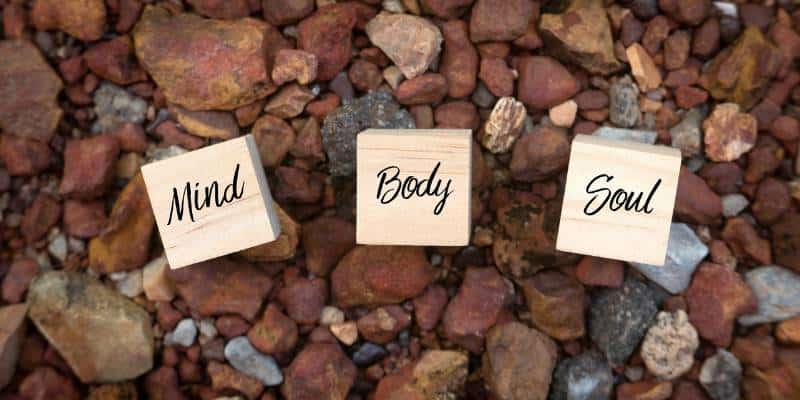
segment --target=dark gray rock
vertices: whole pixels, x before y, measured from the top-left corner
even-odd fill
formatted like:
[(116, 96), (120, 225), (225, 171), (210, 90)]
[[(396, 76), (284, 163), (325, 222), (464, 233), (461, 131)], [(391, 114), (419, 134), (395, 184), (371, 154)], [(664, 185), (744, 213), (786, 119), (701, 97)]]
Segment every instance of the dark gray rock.
[(590, 307), (589, 332), (590, 336), (612, 365), (622, 365), (633, 352), (640, 342), (653, 321), (658, 310), (656, 297), (656, 293), (644, 283), (632, 277), (627, 277), (620, 288), (603, 290)]
[(700, 127), (705, 115), (697, 108), (693, 108), (686, 112), (681, 121), (669, 130), (671, 138), (671, 146), (680, 149), (683, 157), (693, 157), (701, 154), (702, 138), (701, 129)]
[(410, 113), (403, 109), (393, 99), (391, 94), (381, 91), (375, 91), (345, 104), (334, 110), (325, 118), (322, 129), (322, 137), (323, 145), (328, 156), (329, 168), (331, 174), (335, 176), (351, 176), (355, 171), (356, 135), (367, 128), (394, 129), (411, 129), (415, 128), (414, 120)]
[(384, 348), (376, 344), (369, 342), (365, 342), (353, 355), (353, 360), (356, 365), (360, 367), (366, 367), (385, 357), (389, 353)]
[(742, 366), (736, 357), (731, 353), (723, 349), (718, 349), (715, 355), (705, 360), (700, 371), (699, 381), (709, 395), (714, 400), (738, 400), (740, 397), (740, 385), (742, 370)]
[(550, 400), (605, 400), (610, 398), (613, 385), (613, 375), (611, 369), (602, 354), (596, 351), (592, 350), (571, 358), (563, 359), (556, 367), (549, 397)]
[(627, 77), (611, 85), (609, 92), (609, 118), (612, 123), (619, 127), (628, 128), (635, 126), (639, 119), (640, 114), (638, 98), (638, 88)]

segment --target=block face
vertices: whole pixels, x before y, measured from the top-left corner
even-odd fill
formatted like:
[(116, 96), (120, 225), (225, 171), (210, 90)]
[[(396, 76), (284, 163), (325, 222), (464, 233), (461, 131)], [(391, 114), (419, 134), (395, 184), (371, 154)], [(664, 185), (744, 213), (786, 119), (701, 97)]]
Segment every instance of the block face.
[(680, 169), (681, 157), (679, 150), (668, 147), (613, 140), (578, 134), (574, 139), (572, 145), (556, 246), (558, 250), (626, 261), (645, 263), (660, 266), (664, 264)]
[(459, 246), (468, 244), (470, 233), (471, 169), (471, 152), (472, 138), (470, 130), (390, 130), (370, 129), (357, 135), (357, 242), (361, 244), (390, 245), (426, 245)]
[(142, 170), (151, 204), (170, 266), (174, 269), (235, 252), (275, 240), (281, 232), (277, 217), (272, 207), (272, 200), (266, 179), (252, 135), (247, 135), (165, 160), (145, 165)]

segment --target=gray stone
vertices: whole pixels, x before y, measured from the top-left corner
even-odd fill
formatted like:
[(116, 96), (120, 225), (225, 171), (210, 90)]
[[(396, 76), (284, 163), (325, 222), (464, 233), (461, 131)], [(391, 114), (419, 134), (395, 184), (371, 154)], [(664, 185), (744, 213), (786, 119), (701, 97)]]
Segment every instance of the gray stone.
[(130, 94), (125, 89), (108, 82), (103, 82), (93, 95), (94, 106), (94, 110), (97, 116), (96, 122), (92, 125), (92, 132), (97, 133), (111, 132), (117, 130), (123, 123), (128, 122), (135, 124), (140, 124), (144, 122), (147, 109), (147, 102), (139, 97)]
[(630, 128), (636, 125), (639, 119), (640, 114), (638, 98), (638, 88), (627, 78), (612, 84), (609, 90), (609, 118), (612, 123), (620, 127), (626, 128)]
[(476, 88), (471, 97), (473, 103), (474, 103), (480, 108), (492, 108), (496, 101), (497, 101), (497, 97), (492, 94), (488, 89), (482, 81), (478, 81)]
[(701, 130), (701, 124), (704, 118), (703, 114), (698, 108), (693, 108), (686, 112), (681, 122), (672, 127), (669, 131), (671, 138), (671, 146), (680, 149), (683, 157), (691, 157), (701, 154), (702, 139)]
[(654, 291), (644, 283), (635, 278), (628, 276), (620, 288), (602, 290), (591, 306), (589, 313), (589, 335), (613, 366), (620, 365), (624, 363), (637, 347), (654, 319), (658, 310)]
[(335, 176), (351, 176), (355, 171), (356, 135), (367, 128), (393, 129), (411, 129), (415, 128), (414, 120), (410, 113), (393, 100), (391, 94), (381, 91), (374, 91), (334, 110), (325, 118), (322, 129), (322, 141), (328, 157), (330, 173)]
[(746, 196), (739, 193), (725, 195), (721, 197), (722, 205), (722, 212), (725, 217), (732, 217), (736, 216), (749, 206), (749, 201)]
[(653, 374), (663, 379), (668, 380), (677, 378), (690, 370), (694, 362), (694, 354), (699, 345), (699, 339), (697, 331), (691, 324), (685, 311), (680, 309), (672, 313), (663, 311), (658, 313), (656, 322), (649, 328), (641, 347), (641, 356), (648, 370)]
[(152, 148), (147, 151), (146, 155), (146, 159), (145, 164), (149, 163), (164, 160), (173, 157), (188, 153), (188, 150), (184, 149), (184, 148), (177, 145), (172, 145), (165, 148)]
[(66, 259), (68, 254), (68, 247), (67, 240), (64, 234), (59, 234), (53, 238), (52, 238), (48, 246), (48, 252), (54, 257), (63, 263)]
[(614, 381), (612, 371), (602, 354), (594, 350), (590, 350), (574, 357), (563, 359), (557, 366), (554, 373), (549, 399), (554, 400), (606, 400), (610, 398)]
[(715, 355), (706, 359), (702, 366), (700, 373), (699, 380), (702, 386), (713, 400), (736, 400), (740, 398), (740, 394), (739, 390), (742, 371), (742, 367), (738, 359), (731, 353), (723, 349), (718, 349)]
[(781, 321), (800, 315), (800, 275), (785, 268), (773, 265), (753, 269), (745, 274), (745, 280), (752, 289), (758, 301), (758, 311), (754, 314), (739, 316), (738, 323), (747, 326), (758, 324)]
[(357, 366), (366, 367), (385, 357), (389, 353), (384, 348), (376, 344), (369, 342), (365, 342), (353, 355), (353, 361)]
[(652, 281), (661, 286), (672, 294), (683, 292), (689, 285), (693, 273), (698, 265), (708, 254), (708, 248), (700, 240), (692, 229), (684, 223), (672, 223), (670, 231), (665, 262), (664, 266), (658, 266), (640, 263), (632, 263), (631, 265)]
[(195, 322), (190, 318), (185, 318), (179, 322), (173, 331), (168, 336), (167, 345), (171, 345), (176, 344), (185, 347), (190, 347), (195, 341), (198, 331)]
[(267, 386), (276, 386), (282, 383), (283, 377), (281, 370), (273, 358), (257, 351), (245, 336), (241, 336), (233, 339), (228, 342), (224, 349), (224, 356), (234, 368), (244, 374), (257, 379)]
[(597, 129), (593, 134), (593, 136), (616, 140), (637, 142), (647, 144), (654, 144), (657, 138), (657, 133), (654, 131), (636, 130), (615, 128), (613, 127), (604, 126)]

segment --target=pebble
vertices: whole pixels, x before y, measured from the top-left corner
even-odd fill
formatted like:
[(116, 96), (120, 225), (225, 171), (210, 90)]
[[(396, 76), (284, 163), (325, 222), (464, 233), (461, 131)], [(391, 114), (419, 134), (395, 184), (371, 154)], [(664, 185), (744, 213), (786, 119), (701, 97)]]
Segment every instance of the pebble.
[(476, 86), (476, 88), (471, 97), (472, 102), (476, 104), (478, 107), (485, 108), (490, 108), (494, 105), (497, 100), (497, 98), (487, 87), (483, 82), (479, 81)]
[(52, 239), (51, 239), (48, 245), (48, 251), (50, 254), (61, 262), (64, 263), (67, 257), (68, 251), (68, 246), (66, 236), (62, 234), (59, 234)]
[(30, 15), (31, 23), (40, 31), (60, 29), (81, 40), (88, 42), (100, 39), (105, 29), (106, 17), (105, 3), (101, 0), (90, 0), (61, 2), (54, 0), (40, 0), (33, 3)]
[(281, 49), (276, 53), (275, 60), (275, 64), (272, 70), (271, 75), (273, 82), (277, 85), (279, 85), (296, 80), (300, 85), (306, 85), (314, 81), (317, 77), (318, 63), (317, 57), (313, 54), (301, 50), (289, 49)]
[(532, 182), (544, 180), (558, 174), (566, 168), (569, 161), (570, 142), (563, 128), (544, 126), (538, 126), (531, 132), (523, 135), (516, 141), (512, 153), (511, 162), (509, 166), (512, 177), (523, 182)]
[(269, 356), (259, 353), (250, 343), (246, 337), (242, 336), (230, 340), (226, 345), (224, 349), (224, 353), (225, 357), (236, 370), (246, 375), (257, 379), (262, 382), (265, 386), (277, 386), (283, 382), (283, 374), (273, 358)]
[(407, 79), (415, 78), (425, 72), (440, 52), (443, 39), (441, 31), (431, 22), (423, 18), (412, 15), (382, 13), (371, 20), (366, 26), (365, 30), (371, 42), (382, 50), (404, 74)]
[(662, 80), (661, 74), (650, 55), (640, 44), (635, 43), (626, 49), (626, 55), (630, 64), (632, 73), (640, 89), (644, 92), (660, 88)]
[(637, 142), (647, 144), (654, 144), (658, 136), (657, 132), (653, 131), (625, 129), (622, 129), (613, 127), (603, 126), (594, 131), (592, 135), (604, 138), (618, 140)]
[(783, 267), (772, 265), (767, 265), (750, 270), (745, 275), (745, 280), (753, 291), (758, 303), (758, 308), (757, 312), (739, 317), (738, 322), (745, 326), (781, 321), (800, 315), (800, 275)]
[[(118, 292), (129, 298), (135, 298), (144, 292), (143, 285), (143, 276), (142, 269), (137, 269), (126, 272), (119, 272), (110, 274), (111, 279), (115, 281), (116, 289)], [(114, 274), (119, 274), (119, 279), (114, 278)]]
[(558, 364), (555, 370), (550, 395), (550, 400), (602, 400), (611, 398), (614, 381), (612, 371), (602, 354), (594, 350), (588, 350), (577, 356), (562, 359)]
[(462, 352), (441, 350), (431, 350), (425, 352), (417, 361), (400, 368), (396, 372), (386, 376), (379, 382), (374, 394), (374, 399), (402, 399), (417, 400), (438, 398), (439, 399), (454, 399), (463, 394), (468, 372), (468, 356)]
[(573, 100), (569, 100), (550, 109), (548, 115), (553, 124), (557, 126), (567, 128), (571, 127), (575, 119), (578, 107), (577, 103)]
[(92, 127), (92, 133), (99, 133), (118, 131), (125, 123), (137, 124), (142, 124), (145, 120), (145, 116), (147, 109), (147, 103), (142, 99), (129, 93), (124, 89), (118, 86), (108, 82), (103, 82), (93, 94), (94, 110), (97, 118)]
[(699, 380), (701, 384), (712, 400), (734, 400), (740, 398), (740, 384), (742, 372), (742, 367), (738, 359), (732, 354), (724, 349), (718, 349), (715, 355), (705, 360), (700, 371)]
[(345, 399), (356, 378), (357, 368), (349, 358), (343, 353), (338, 344), (334, 343), (308, 343), (297, 355), (285, 371), (286, 375), (285, 383), (281, 388), (281, 392), (287, 400), (304, 400), (309, 398), (319, 400), (340, 400)]
[(350, 346), (354, 344), (359, 338), (358, 331), (358, 327), (356, 323), (357, 322), (349, 321), (347, 322), (339, 322), (330, 324), (329, 329), (334, 336), (345, 345)]
[(636, 125), (639, 119), (640, 115), (638, 96), (639, 92), (638, 88), (627, 77), (613, 84), (612, 84), (609, 90), (609, 120), (614, 124), (623, 128), (630, 128)]
[(642, 359), (650, 372), (659, 377), (668, 380), (674, 379), (689, 371), (694, 362), (694, 354), (699, 345), (699, 338), (696, 330), (691, 324), (685, 311), (679, 310), (671, 313), (662, 311), (657, 314), (656, 321), (649, 329), (642, 343), (641, 352)]
[(700, 128), (703, 118), (702, 112), (697, 108), (692, 108), (685, 113), (681, 122), (670, 128), (669, 132), (671, 137), (671, 146), (680, 149), (683, 157), (693, 157), (701, 154), (702, 136)]
[(722, 212), (723, 216), (728, 217), (734, 217), (738, 215), (750, 205), (749, 201), (746, 196), (739, 193), (730, 194), (721, 196), (722, 208)]
[(546, 56), (521, 57), (516, 64), (519, 75), (517, 86), (518, 100), (530, 107), (538, 109), (548, 109), (564, 102), (578, 93), (580, 86), (575, 77), (560, 63), (554, 59)]
[(739, 104), (731, 103), (723, 103), (716, 106), (711, 114), (703, 123), (705, 150), (707, 157), (716, 162), (734, 161), (752, 149), (756, 142), (757, 134), (757, 123), (755, 117), (748, 113), (740, 112)]
[(345, 318), (344, 314), (339, 308), (332, 306), (326, 306), (322, 309), (319, 323), (323, 326), (331, 325), (340, 323), (344, 322)]
[[(526, 398), (545, 399), (549, 390), (552, 374), (557, 358), (557, 350), (556, 343), (546, 335), (519, 322), (512, 322), (491, 328), (486, 339), (486, 351), (483, 356), (483, 376), (494, 398), (506, 400), (517, 399), (520, 393), (525, 393)], [(535, 357), (530, 356), (535, 353)]]
[(481, 143), (486, 149), (495, 154), (509, 151), (522, 132), (525, 118), (527, 114), (523, 103), (518, 101), (512, 97), (503, 97), (497, 101), (483, 128), (483, 135), (481, 139)]
[(492, 41), (510, 41), (522, 36), (527, 30), (529, 19), (533, 12), (533, 4), (526, 0), (506, 0), (499, 2), (492, 0), (477, 0), (472, 8), (469, 29), (471, 42), (478, 43)]
[(175, 288), (173, 284), (166, 275), (169, 268), (168, 260), (165, 255), (154, 259), (144, 266), (142, 270), (142, 284), (144, 293), (148, 300), (153, 301), (163, 301), (170, 302), (175, 296)]
[(15, 372), (20, 354), (22, 350), (27, 328), (26, 320), (25, 316), (28, 308), (26, 304), (17, 304), (0, 307), (0, 390), (6, 387), (10, 382)]
[(165, 345), (169, 346), (172, 345), (179, 345), (185, 347), (190, 347), (195, 341), (198, 331), (195, 322), (190, 318), (185, 318), (179, 322), (173, 331), (169, 333), (165, 339)]
[(382, 359), (388, 355), (388, 352), (382, 347), (376, 344), (368, 342), (364, 342), (353, 354), (353, 362), (360, 367), (366, 367)]
[(569, 276), (553, 270), (544, 270), (531, 277), (519, 282), (524, 292), (533, 325), (552, 338), (562, 341), (574, 340), (584, 336), (585, 332), (584, 314), (585, 292), (583, 285), (577, 280)]
[(673, 294), (681, 293), (688, 287), (692, 276), (697, 266), (708, 254), (708, 248), (688, 225), (681, 223), (671, 223), (664, 266), (658, 266), (639, 263), (630, 263), (634, 267), (649, 279)]

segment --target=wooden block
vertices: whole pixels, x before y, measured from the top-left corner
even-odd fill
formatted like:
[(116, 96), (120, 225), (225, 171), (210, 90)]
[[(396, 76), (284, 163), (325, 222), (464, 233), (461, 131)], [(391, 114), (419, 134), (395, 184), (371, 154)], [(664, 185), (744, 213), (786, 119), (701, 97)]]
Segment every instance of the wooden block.
[(664, 264), (681, 162), (681, 152), (675, 148), (601, 138), (595, 136), (577, 135), (572, 143), (569, 165), (556, 246), (558, 250), (620, 260), (645, 263), (660, 266)]
[(280, 226), (272, 205), (272, 200), (257, 148), (251, 134), (164, 160), (145, 165), (142, 170), (151, 204), (170, 266), (175, 269), (276, 240), (280, 233)]
[(471, 152), (472, 138), (470, 130), (441, 129), (437, 130), (392, 130), (370, 129), (357, 135), (357, 242), (361, 244), (388, 245), (426, 245), (459, 246), (468, 245), (470, 233), (471, 169)]

